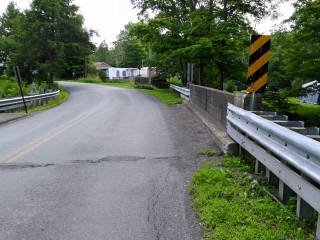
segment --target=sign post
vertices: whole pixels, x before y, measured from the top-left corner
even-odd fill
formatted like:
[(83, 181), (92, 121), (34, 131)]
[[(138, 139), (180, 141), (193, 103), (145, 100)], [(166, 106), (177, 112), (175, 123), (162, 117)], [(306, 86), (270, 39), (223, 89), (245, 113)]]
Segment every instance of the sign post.
[(27, 109), (26, 103), (25, 102), (24, 95), (22, 89), (22, 80), (19, 69), (19, 66), (14, 66), (13, 69), (15, 74), (16, 80), (20, 88), (21, 95), (24, 105), (26, 113), (27, 114), (28, 114)]
[(139, 85), (141, 82), (141, 78), (140, 71), (142, 67), (141, 63), (140, 65), (139, 63), (137, 67), (139, 71)]

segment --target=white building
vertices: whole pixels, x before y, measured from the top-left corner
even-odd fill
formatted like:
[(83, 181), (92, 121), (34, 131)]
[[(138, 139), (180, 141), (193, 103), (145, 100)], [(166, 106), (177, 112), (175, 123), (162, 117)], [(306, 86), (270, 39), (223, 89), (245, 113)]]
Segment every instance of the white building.
[(156, 73), (156, 68), (151, 68), (151, 70), (150, 71), (148, 67), (143, 67), (142, 69), (132, 68), (119, 68), (113, 67), (103, 62), (97, 62), (93, 64), (95, 65), (97, 70), (105, 70), (106, 72), (107, 78), (116, 80), (125, 79), (133, 79), (138, 76), (145, 77), (154, 76)]

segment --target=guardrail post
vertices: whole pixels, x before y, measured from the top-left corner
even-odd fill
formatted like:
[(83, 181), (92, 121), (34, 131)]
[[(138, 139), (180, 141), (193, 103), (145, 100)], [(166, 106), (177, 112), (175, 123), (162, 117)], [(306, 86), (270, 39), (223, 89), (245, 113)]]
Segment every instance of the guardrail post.
[(269, 183), (275, 186), (279, 186), (279, 178), (272, 172), (268, 169), (266, 169), (266, 176), (268, 179)]
[(255, 173), (257, 174), (262, 173), (266, 173), (266, 169), (267, 170), (265, 166), (257, 159), (256, 158), (255, 165)]
[(314, 209), (305, 201), (299, 196), (297, 196), (297, 216), (300, 217), (305, 218), (303, 219), (313, 220), (314, 213)]
[(320, 214), (318, 211), (318, 219), (317, 226), (316, 235), (316, 239), (320, 239)]
[(295, 197), (297, 196), (295, 192), (291, 189), (281, 180), (279, 180), (279, 196), (282, 203), (284, 203), (288, 202), (291, 197)]
[[(314, 208), (311, 206), (303, 199), (298, 195), (297, 198), (297, 216), (300, 217), (310, 220), (313, 220), (314, 212)], [(310, 180), (305, 174), (301, 173), (302, 178), (306, 179), (308, 181)]]

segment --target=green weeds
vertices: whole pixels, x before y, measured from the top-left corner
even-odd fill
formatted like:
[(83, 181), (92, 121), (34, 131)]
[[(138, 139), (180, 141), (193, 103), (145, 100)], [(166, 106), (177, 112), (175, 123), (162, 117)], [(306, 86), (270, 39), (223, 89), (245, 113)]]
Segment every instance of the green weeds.
[(202, 149), (197, 151), (198, 154), (212, 156), (216, 154), (217, 152), (218, 154), (218, 150), (217, 150), (213, 148), (211, 149)]
[[(28, 109), (28, 113), (39, 111), (43, 110), (48, 109), (61, 104), (65, 101), (67, 100), (68, 96), (68, 92), (64, 89), (61, 86), (60, 89), (60, 93), (58, 97), (54, 100), (49, 101), (48, 103), (41, 106), (40, 106), (33, 108)], [(22, 113), (24, 111), (23, 109)]]
[[(203, 228), (205, 239), (225, 240), (234, 239), (264, 239), (268, 240), (273, 239), (315, 239), (314, 234), (308, 229), (309, 225), (304, 222), (299, 220), (290, 206), (281, 205), (271, 199), (262, 183), (261, 176), (255, 175), (251, 173), (253, 167), (247, 166), (241, 158), (225, 155), (217, 161), (212, 160), (202, 163), (198, 172), (193, 176), (190, 190), (193, 200), (194, 208)], [(211, 156), (211, 149), (198, 151), (199, 154), (204, 153)]]
[(138, 84), (134, 86), (134, 88), (139, 89), (156, 90), (156, 87), (155, 87), (151, 85), (142, 84)]

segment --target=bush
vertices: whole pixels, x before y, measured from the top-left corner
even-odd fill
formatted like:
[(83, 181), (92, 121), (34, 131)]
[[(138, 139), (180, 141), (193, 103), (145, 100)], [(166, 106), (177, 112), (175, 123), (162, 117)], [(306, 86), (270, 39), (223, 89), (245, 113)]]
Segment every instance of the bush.
[(170, 84), (177, 85), (177, 86), (181, 86), (182, 88), (182, 84), (181, 81), (178, 77), (174, 76), (176, 77), (171, 77), (166, 81)]
[(155, 90), (156, 88), (154, 86), (150, 85), (143, 84), (139, 84), (133, 87), (139, 89), (140, 89)]
[(78, 80), (79, 82), (88, 83), (101, 83), (101, 80), (100, 79), (86, 78), (79, 78)]
[(2, 94), (3, 98), (9, 98), (16, 97), (21, 95), (19, 87), (16, 83), (9, 81), (5, 81), (4, 85), (3, 86), (3, 92)]
[(105, 82), (107, 79), (107, 75), (105, 70), (100, 70), (99, 73), (99, 79), (103, 82)]
[(233, 81), (230, 80), (226, 82), (226, 91), (229, 92), (234, 92), (235, 90), (234, 84)]
[(170, 85), (171, 84), (167, 82), (167, 76), (165, 72), (160, 72), (162, 71), (156, 73), (158, 74), (154, 76), (153, 75), (152, 80), (153, 84), (158, 88), (167, 89), (169, 89)]

